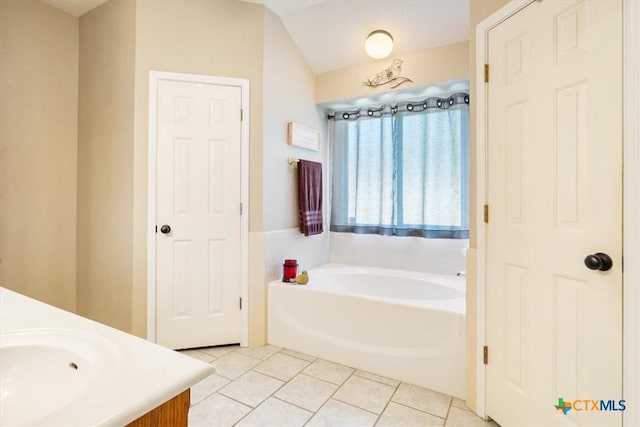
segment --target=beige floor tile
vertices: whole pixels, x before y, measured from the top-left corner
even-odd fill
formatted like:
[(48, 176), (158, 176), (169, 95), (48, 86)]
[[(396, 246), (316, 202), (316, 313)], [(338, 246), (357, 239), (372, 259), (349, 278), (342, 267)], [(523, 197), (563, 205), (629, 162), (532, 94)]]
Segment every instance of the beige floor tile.
[(290, 349), (281, 349), (280, 353), (295, 357), (304, 360), (311, 362), (315, 361), (316, 357)]
[(375, 424), (377, 417), (375, 414), (366, 411), (336, 400), (330, 399), (311, 419), (306, 425), (306, 427), (369, 427)]
[(195, 405), (204, 399), (217, 391), (221, 388), (228, 384), (230, 380), (215, 374), (213, 374), (197, 383), (191, 387), (191, 406)]
[(216, 427), (228, 427), (233, 425), (251, 411), (251, 408), (233, 400), (215, 393), (190, 409), (188, 426), (193, 427), (209, 426)]
[(269, 358), (280, 351), (281, 347), (274, 346), (270, 345), (264, 345), (266, 346), (255, 347), (237, 348), (236, 352), (243, 354), (263, 360), (265, 360)]
[(306, 374), (335, 384), (340, 385), (355, 371), (355, 369), (342, 365), (321, 359), (317, 359), (302, 371)]
[(394, 392), (396, 388), (384, 384), (356, 376), (351, 376), (338, 390), (333, 396), (333, 399), (342, 401), (377, 414), (381, 414)]
[(220, 390), (219, 394), (226, 396), (252, 407), (256, 407), (282, 386), (284, 382), (276, 379), (253, 371), (249, 371)]
[(492, 421), (486, 422), (472, 412), (462, 409), (456, 407), (452, 407), (449, 412), (446, 422), (445, 426), (452, 427), (499, 427), (496, 423)]
[(376, 424), (376, 427), (442, 427), (444, 424), (444, 419), (435, 416), (424, 412), (391, 402), (390, 402)]
[(452, 403), (451, 406), (454, 407), (468, 411), (472, 411), (471, 410), (465, 403), (466, 402), (461, 399), (453, 397)]
[(231, 352), (210, 363), (216, 370), (216, 374), (217, 374), (226, 378), (234, 380), (255, 366), (261, 363), (261, 360), (249, 356), (234, 352)]
[(400, 381), (386, 377), (381, 376), (370, 372), (360, 370), (356, 370), (353, 374), (370, 380), (371, 380), (395, 387), (397, 387), (400, 383)]
[(446, 417), (452, 398), (447, 395), (406, 383), (401, 383), (391, 400), (394, 402), (402, 404), (443, 418)]
[(309, 362), (290, 356), (278, 353), (272, 356), (272, 357), (258, 365), (253, 369), (256, 371), (280, 379), (284, 381), (288, 381), (309, 365)]
[(199, 350), (191, 349), (187, 350), (180, 350), (179, 352), (184, 355), (197, 359), (206, 363), (209, 363), (215, 359), (213, 356)]
[(336, 390), (338, 386), (319, 379), (302, 374), (299, 374), (286, 384), (279, 390), (275, 393), (275, 397), (311, 411), (317, 411)]
[(268, 399), (250, 413), (237, 424), (238, 427), (263, 427), (267, 426), (288, 427), (298, 427), (303, 426), (313, 413), (300, 408), (272, 397)]
[(240, 348), (239, 345), (228, 345), (226, 346), (220, 346), (203, 348), (199, 349), (199, 351), (207, 353), (215, 358), (219, 358), (227, 354)]

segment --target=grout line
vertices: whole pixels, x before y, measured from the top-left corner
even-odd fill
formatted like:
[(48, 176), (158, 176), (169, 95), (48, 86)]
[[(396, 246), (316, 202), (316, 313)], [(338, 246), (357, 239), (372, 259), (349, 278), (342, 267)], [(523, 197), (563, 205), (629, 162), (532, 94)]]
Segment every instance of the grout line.
[[(257, 373), (276, 379), (280, 381), (284, 381), (285, 383), (286, 384), (294, 378), (310, 365), (313, 362), (309, 362), (302, 359), (297, 358), (295, 359), (300, 360), (307, 363), (307, 365), (297, 372), (290, 378), (287, 380), (280, 378), (274, 376), (270, 374), (261, 372), (256, 370), (255, 368), (256, 368), (262, 364), (262, 363), (255, 366), (251, 368), (251, 370)], [(279, 352), (271, 356), (267, 359), (262, 362), (265, 362), (270, 359), (277, 354), (279, 354)]]
[(198, 405), (199, 405), (207, 399), (212, 395), (216, 393), (220, 390), (226, 386), (226, 385), (221, 387), (207, 395), (203, 398), (197, 403), (192, 405), (190, 403), (190, 409)]
[(287, 380), (273, 376), (273, 375), (258, 371), (253, 368), (252, 367), (251, 371), (264, 376), (281, 381), (285, 384), (287, 384), (294, 378), (299, 374), (303, 371), (302, 370), (293, 375), (290, 379)]
[(277, 396), (275, 396), (275, 391), (274, 393), (271, 397), (282, 402), (295, 407), (299, 409), (301, 409), (312, 414), (310, 418), (314, 415), (317, 413), (307, 408), (302, 407), (296, 404), (283, 399)]
[(242, 347), (235, 349), (221, 357), (224, 357), (229, 355), (232, 353), (252, 358), (256, 360), (258, 360), (262, 362), (267, 360), (271, 357), (273, 356), (273, 355), (266, 359), (263, 359), (243, 353), (239, 351), (241, 348)]
[[(354, 375), (360, 378), (361, 378), (391, 387), (393, 387), (397, 389), (402, 382), (388, 377), (384, 377), (381, 375), (376, 374), (372, 372), (366, 371), (360, 369), (356, 369), (356, 371), (352, 374)], [(372, 374), (383, 378), (387, 378), (394, 381), (396, 381), (399, 383), (396, 385), (392, 385), (375, 379), (364, 377), (366, 376), (358, 375), (358, 371)]]
[[(277, 354), (279, 354), (282, 349), (281, 347), (280, 350), (279, 350), (271, 354), (267, 357), (263, 359), (264, 358), (257, 357), (247, 353), (240, 351), (247, 348), (243, 348), (241, 347), (234, 350), (232, 351), (246, 356), (254, 357), (252, 358), (258, 359), (264, 362), (272, 358)], [(275, 347), (277, 346), (272, 346)]]
[(195, 356), (191, 354), (188, 354), (182, 351), (178, 351), (183, 355), (189, 357), (193, 359), (198, 360), (204, 363), (210, 363), (218, 359), (215, 357), (203, 351), (194, 349), (190, 349), (186, 351), (196, 352), (205, 356), (212, 359), (213, 360), (206, 361)]
[[(282, 382), (282, 384), (254, 407), (246, 414), (233, 424), (235, 425), (240, 422), (248, 416), (258, 408), (265, 402), (270, 398), (278, 399), (286, 403), (290, 403), (276, 397), (275, 394), (286, 385), (291, 381), (285, 381), (281, 379), (273, 377), (269, 375), (254, 370), (255, 367), (252, 367), (249, 371), (269, 377), (277, 380)], [(265, 361), (273, 357), (273, 355), (266, 359)], [(305, 409), (306, 411), (311, 412), (311, 411)], [(298, 407), (297, 405), (291, 405)], [(292, 380), (295, 376), (291, 378)], [(244, 404), (246, 406), (250, 406), (245, 404)], [(303, 407), (299, 409), (304, 409)], [(276, 354), (278, 353), (274, 353), (274, 355)], [(256, 365), (256, 367), (258, 366), (260, 365)], [(229, 396), (224, 396), (227, 397)]]
[(452, 405), (453, 407), (453, 397), (451, 397), (450, 400), (449, 406), (445, 417), (444, 420), (444, 425), (445, 427), (448, 420), (449, 415), (451, 411)]
[[(333, 395), (329, 398), (333, 398), (336, 400), (346, 404), (353, 407), (366, 411), (373, 414), (377, 416), (376, 423), (384, 411), (384, 410), (395, 393), (395, 389), (394, 391), (385, 405), (383, 409), (379, 414), (372, 411), (368, 409), (360, 407), (355, 404), (333, 397)], [(351, 377), (355, 376), (362, 379), (367, 380), (369, 379), (355, 375), (355, 371), (344, 381), (343, 386)], [(377, 382), (379, 384), (385, 385), (389, 387), (394, 387), (385, 384)], [(341, 386), (333, 393), (337, 393), (342, 386)], [(376, 381), (370, 380), (368, 380), (374, 382)]]
[[(284, 382), (280, 386), (271, 393), (261, 401), (253, 407), (245, 403), (239, 401), (234, 398), (228, 396), (223, 394), (219, 393), (220, 395), (228, 398), (244, 405), (252, 409), (248, 412), (234, 423), (235, 425), (242, 421), (242, 420), (248, 416), (258, 408), (271, 397), (275, 398), (274, 394), (287, 384), (289, 382)], [(256, 374), (260, 372), (254, 371)]]
[[(351, 407), (364, 411), (376, 416), (378, 419), (382, 413), (378, 414), (368, 409), (363, 408), (351, 403), (342, 400), (338, 398), (332, 397), (329, 398), (332, 399)], [(377, 423), (377, 418), (376, 421)]]
[(234, 401), (243, 405), (246, 406), (250, 407), (253, 411), (254, 407), (243, 402), (231, 396), (222, 393), (222, 389), (215, 392), (221, 396)]
[(382, 415), (383, 414), (384, 414), (387, 409), (388, 405), (392, 402), (392, 400), (396, 393), (401, 383), (400, 381), (395, 387), (394, 390), (389, 399), (386, 403), (384, 407), (374, 425), (374, 426), (377, 425)]
[(221, 396), (222, 397), (226, 398), (249, 408), (252, 409), (248, 412), (250, 413), (255, 408), (234, 398), (221, 393), (219, 391), (212, 394), (217, 394)]
[[(377, 423), (383, 411), (379, 414), (376, 413), (369, 410), (344, 401), (338, 398), (333, 397), (351, 377), (356, 376), (359, 378), (363, 378), (356, 375), (355, 376), (356, 368), (348, 367), (354, 369), (352, 373), (347, 377), (329, 397), (322, 406), (324, 406), (329, 400), (333, 399), (337, 401), (357, 409), (359, 409), (372, 414), (376, 416), (376, 421), (374, 422), (374, 426)], [(346, 366), (345, 364), (340, 366)], [(330, 363), (335, 363), (334, 361)]]
[[(332, 393), (331, 394), (318, 409), (318, 410), (314, 412), (314, 415), (303, 425), (307, 425), (311, 419), (313, 419), (317, 413), (319, 413), (322, 409), (333, 397), (346, 381), (352, 376), (355, 371), (355, 368), (354, 371), (344, 380), (342, 384), (338, 385), (337, 386), (336, 390)], [(317, 378), (314, 376), (306, 374), (306, 375), (311, 377), (313, 378)], [(316, 379), (323, 380), (319, 378), (318, 378)], [(326, 381), (324, 381), (328, 383), (330, 382)], [(331, 383), (331, 384), (336, 385), (336, 384)]]
[(307, 356), (311, 357), (315, 360), (310, 361), (302, 358), (298, 356), (291, 354), (282, 353), (282, 355), (288, 356), (311, 363), (315, 362), (318, 358), (314, 356), (306, 354), (307, 353), (298, 352), (294, 350), (286, 348), (283, 347), (278, 353), (280, 353), (284, 350), (295, 352), (299, 354), (303, 354)]
[[(233, 426), (237, 425), (239, 423), (244, 419), (254, 412), (256, 409), (262, 405), (262, 403), (268, 399), (268, 396), (266, 399), (261, 402), (255, 407), (249, 407), (251, 408), (249, 412), (248, 412), (243, 416), (239, 419), (233, 423)], [(233, 399), (231, 399), (235, 401), (237, 400)], [(249, 406), (245, 404), (243, 404), (246, 406)], [(243, 402), (238, 402), (241, 403)]]
[(303, 427), (305, 426), (319, 413), (329, 400), (331, 398), (328, 398), (317, 410), (313, 412), (313, 414), (303, 425)]
[(409, 409), (428, 415), (434, 417), (441, 419), (444, 421), (447, 420), (441, 416), (416, 408), (400, 402), (391, 400), (389, 401), (392, 402), (397, 405), (402, 406)]

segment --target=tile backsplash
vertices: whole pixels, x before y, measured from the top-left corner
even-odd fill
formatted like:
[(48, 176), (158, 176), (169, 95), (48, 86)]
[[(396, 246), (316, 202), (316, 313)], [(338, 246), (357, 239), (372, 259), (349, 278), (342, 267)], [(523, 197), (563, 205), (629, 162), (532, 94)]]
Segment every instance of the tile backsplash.
[(465, 253), (470, 243), (465, 239), (429, 239), (417, 237), (402, 237), (330, 232), (330, 262), (381, 267), (423, 272), (454, 275), (458, 272), (466, 269)]
[[(319, 235), (305, 237), (297, 228), (293, 228), (261, 233), (264, 240), (265, 274), (266, 282), (281, 278), (284, 259), (298, 259), (299, 270), (310, 269), (330, 262), (380, 267), (443, 274), (455, 274), (466, 269), (465, 253), (468, 246), (468, 240), (452, 239), (428, 239), (416, 237), (398, 237), (348, 233), (324, 232)], [(325, 223), (325, 231), (329, 228)]]
[[(287, 229), (267, 232), (263, 232), (265, 256), (265, 278), (267, 282), (281, 278), (282, 274), (282, 265), (285, 259), (298, 259), (299, 271), (310, 269), (325, 264), (329, 262), (329, 232), (326, 231), (321, 234), (309, 236), (305, 236), (296, 228)], [(328, 230), (328, 224), (325, 224), (323, 229)]]

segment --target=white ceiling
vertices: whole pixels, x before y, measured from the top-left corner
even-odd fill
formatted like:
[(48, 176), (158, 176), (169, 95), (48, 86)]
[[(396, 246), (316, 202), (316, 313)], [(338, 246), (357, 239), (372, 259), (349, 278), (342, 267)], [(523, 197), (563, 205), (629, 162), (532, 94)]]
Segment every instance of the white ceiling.
[[(469, 31), (469, 0), (242, 0), (263, 4), (279, 16), (292, 38), (311, 67), (317, 73), (333, 70), (371, 61), (364, 51), (364, 42), (367, 35), (377, 29), (383, 29), (390, 32), (394, 38), (394, 50), (391, 57), (467, 40)], [(75, 16), (80, 16), (108, 0), (40, 0)]]
[(469, 31), (469, 0), (244, 0), (263, 4), (278, 15), (307, 61), (316, 73), (342, 68), (371, 61), (364, 51), (364, 43), (367, 35), (377, 29), (383, 29), (391, 33), (394, 39), (394, 50), (391, 57), (467, 40)]

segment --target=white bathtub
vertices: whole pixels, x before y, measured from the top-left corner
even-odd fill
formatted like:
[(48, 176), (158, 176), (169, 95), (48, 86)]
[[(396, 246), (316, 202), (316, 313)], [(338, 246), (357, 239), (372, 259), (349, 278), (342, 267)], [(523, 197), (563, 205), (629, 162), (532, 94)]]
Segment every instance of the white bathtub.
[(464, 399), (465, 377), (465, 278), (368, 267), (328, 264), (309, 271), (310, 281), (304, 286), (273, 281), (269, 284), (268, 305), (268, 337), (269, 343), (407, 382)]

